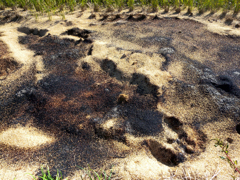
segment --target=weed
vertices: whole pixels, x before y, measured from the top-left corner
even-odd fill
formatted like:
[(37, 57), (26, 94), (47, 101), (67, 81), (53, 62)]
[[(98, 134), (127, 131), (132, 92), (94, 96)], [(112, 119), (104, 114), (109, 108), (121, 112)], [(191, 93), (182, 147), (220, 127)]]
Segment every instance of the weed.
[(87, 0), (81, 0), (80, 3), (81, 10), (84, 11), (87, 5)]
[(152, 10), (153, 12), (157, 12), (158, 8), (158, 0), (152, 0), (151, 2), (152, 6)]
[(0, 2), (0, 10), (5, 10), (5, 6), (3, 2)]
[(63, 20), (67, 19), (65, 17), (65, 13), (63, 12), (61, 13), (62, 19)]
[(177, 8), (176, 8), (175, 12), (178, 13), (182, 12), (181, 11), (181, 8), (179, 7)]
[[(62, 174), (60, 171), (61, 174), (61, 178), (59, 175), (58, 169), (57, 172), (56, 178), (53, 178), (50, 173), (49, 168), (48, 166), (47, 169), (47, 175), (46, 172), (44, 172), (43, 166), (41, 169), (42, 174), (42, 178), (40, 175), (39, 178), (41, 178), (43, 180), (62, 180), (63, 178), (62, 179)], [(33, 175), (28, 173), (30, 175), (35, 179), (33, 180), (37, 180), (36, 179)]]
[[(91, 169), (89, 165), (88, 166), (87, 173), (90, 179), (90, 180), (94, 180), (92, 178), (93, 175), (94, 179), (95, 180), (96, 180), (97, 177), (98, 179), (99, 180), (103, 180), (103, 177), (104, 179), (105, 180), (109, 180), (111, 179), (112, 171), (112, 169), (110, 175), (108, 178), (109, 179), (107, 179), (107, 175), (105, 171), (99, 175), (100, 174), (98, 174), (93, 170)], [(80, 169), (87, 171), (81, 167), (77, 166), (77, 167), (82, 168)], [(82, 176), (81, 179), (83, 180)], [(104, 174), (104, 177), (103, 176)]]
[(106, 12), (112, 12), (113, 10), (113, 6), (112, 8), (113, 4), (113, 0), (105, 0), (105, 3), (107, 8)]
[(124, 5), (124, 0), (115, 0), (115, 3), (118, 8), (119, 11), (121, 11)]
[(190, 14), (192, 13), (193, 5), (193, 1), (192, 0), (188, 0), (184, 2), (186, 3), (185, 4), (188, 8), (188, 9), (187, 13)]
[(229, 151), (228, 150), (229, 145), (225, 143), (220, 139), (211, 139), (210, 141), (214, 140), (215, 141), (216, 141), (214, 146), (216, 147), (220, 146), (218, 147), (221, 147), (222, 151), (226, 156), (227, 157), (221, 156), (219, 157), (224, 160), (225, 160), (230, 164), (231, 168), (232, 168), (240, 174), (240, 172), (238, 168), (236, 167), (237, 163), (237, 160), (233, 161), (233, 159), (232, 161), (228, 154)]
[(240, 0), (234, 0), (234, 13), (238, 13), (240, 10)]
[(133, 11), (134, 7), (134, 0), (128, 0), (127, 4), (129, 8), (129, 11)]

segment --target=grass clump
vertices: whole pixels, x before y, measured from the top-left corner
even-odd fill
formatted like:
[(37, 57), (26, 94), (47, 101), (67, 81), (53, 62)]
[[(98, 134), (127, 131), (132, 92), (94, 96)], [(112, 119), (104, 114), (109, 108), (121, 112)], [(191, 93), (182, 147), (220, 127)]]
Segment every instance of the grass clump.
[(158, 10), (159, 3), (158, 0), (151, 0), (152, 11), (155, 12), (159, 11)]
[[(41, 178), (43, 180), (63, 180), (62, 175), (62, 174), (60, 171), (61, 175), (60, 177), (59, 173), (57, 169), (57, 174), (55, 178), (53, 177), (52, 176), (49, 170), (49, 167), (47, 167), (47, 172), (45, 171), (44, 170), (42, 166), (41, 170), (42, 174), (43, 175), (38, 177)], [(34, 180), (38, 180), (31, 174), (28, 174), (32, 176)]]
[[(229, 157), (228, 153), (229, 153), (228, 149), (229, 147), (228, 143), (224, 143), (221, 139), (213, 139), (210, 141), (214, 140), (212, 141), (216, 141), (214, 146), (217, 147), (219, 146), (222, 150), (222, 151), (225, 155), (227, 157), (221, 156), (219, 157), (223, 160), (226, 160), (233, 169), (240, 174), (240, 172), (238, 168), (235, 166), (238, 164), (237, 160), (233, 160)], [(237, 179), (234, 176), (232, 177), (235, 179)]]
[(89, 5), (93, 6), (94, 11), (99, 11), (100, 6), (107, 7), (107, 9), (112, 11), (113, 7), (117, 7), (120, 11), (123, 7), (128, 7), (131, 12), (135, 6), (140, 5), (143, 7), (147, 6), (151, 7), (153, 11), (157, 11), (158, 8), (164, 8), (166, 13), (169, 11), (169, 7), (175, 7), (176, 12), (180, 12), (182, 7), (184, 8), (187, 7), (188, 9), (188, 13), (192, 13), (193, 8), (198, 8), (200, 14), (208, 10), (214, 12), (218, 10), (221, 9), (225, 12), (231, 10), (233, 10), (236, 15), (240, 10), (240, 0), (0, 0), (0, 8), (3, 9), (6, 7), (11, 7), (15, 10), (17, 6), (18, 7), (26, 9), (34, 9), (39, 12), (48, 12), (54, 10), (60, 9), (61, 12), (65, 6), (68, 10), (73, 11), (79, 6), (83, 11)]
[(133, 11), (134, 7), (134, 0), (128, 0), (127, 4), (129, 8), (129, 11)]
[[(112, 169), (111, 168), (111, 172), (109, 176), (107, 175), (105, 171), (102, 173), (100, 175), (90, 168), (89, 164), (88, 167), (88, 169), (86, 170), (84, 168), (77, 166), (78, 167), (83, 170), (86, 171), (86, 172), (88, 176), (90, 179), (91, 180), (110, 180), (111, 178), (112, 173)], [(83, 177), (81, 177), (81, 180), (83, 180)]]
[[(99, 174), (92, 169), (91, 169), (89, 165), (88, 164), (88, 168), (86, 169), (85, 169), (81, 167), (77, 166), (78, 167), (86, 172), (90, 180), (111, 180), (112, 173), (112, 169), (111, 168), (111, 172), (109, 176), (107, 175), (105, 171)], [(57, 169), (57, 173), (56, 177), (53, 177), (50, 172), (49, 167), (47, 167), (47, 171), (46, 169), (45, 171), (43, 167), (41, 167), (42, 176), (37, 176), (42, 180), (63, 180), (62, 174), (60, 170), (60, 174), (59, 173)], [(34, 180), (37, 180), (33, 175), (28, 173), (28, 175), (31, 175), (32, 176)], [(81, 175), (81, 180), (83, 180), (83, 178)], [(17, 178), (13, 179), (16, 180), (16, 179)], [(61, 174), (61, 177), (60, 175)]]

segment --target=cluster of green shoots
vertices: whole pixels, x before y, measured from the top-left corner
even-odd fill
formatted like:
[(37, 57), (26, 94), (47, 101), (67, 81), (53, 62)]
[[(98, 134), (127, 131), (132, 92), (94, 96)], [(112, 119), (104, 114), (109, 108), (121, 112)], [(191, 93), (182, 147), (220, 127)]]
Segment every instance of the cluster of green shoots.
[[(77, 167), (81, 168), (84, 172), (85, 171), (88, 176), (90, 180), (109, 180), (111, 179), (112, 171), (112, 169), (110, 175), (108, 176), (105, 171), (102, 173), (100, 173), (100, 175), (92, 169), (91, 169), (89, 165), (88, 164), (88, 169), (85, 169), (81, 167), (77, 166)], [(59, 175), (59, 173), (57, 169), (57, 175), (54, 177), (53, 178), (50, 172), (49, 167), (47, 167), (47, 171), (46, 169), (45, 171), (43, 167), (41, 167), (42, 176), (37, 176), (42, 180), (63, 180), (63, 177), (61, 172), (61, 170)], [(33, 175), (28, 173), (28, 175), (32, 176), (34, 180), (38, 180)], [(81, 180), (83, 180), (83, 178), (81, 175)], [(13, 179), (16, 180), (16, 179), (17, 178)], [(61, 175), (60, 177), (60, 173)]]
[(213, 12), (217, 10), (222, 9), (224, 13), (232, 9), (236, 13), (238, 13), (240, 9), (240, 0), (0, 0), (0, 8), (2, 9), (5, 7), (12, 7), (14, 10), (18, 7), (24, 8), (25, 10), (30, 9), (34, 9), (38, 12), (44, 12), (49, 13), (54, 10), (58, 10), (63, 11), (64, 9), (68, 9), (73, 12), (78, 6), (83, 10), (90, 5), (93, 5), (95, 11), (98, 11), (100, 7), (102, 8), (106, 8), (110, 10), (117, 7), (120, 11), (123, 8), (129, 8), (130, 11), (134, 9), (134, 7), (138, 6), (147, 7), (145, 6), (151, 7), (153, 11), (157, 11), (161, 8), (165, 9), (167, 13), (170, 7), (174, 7), (177, 12), (181, 12), (181, 8), (188, 8), (188, 12), (191, 13), (193, 8), (197, 8), (199, 11), (199, 13), (203, 13), (205, 11), (210, 10)]
[[(228, 149), (229, 147), (228, 143), (224, 143), (221, 139), (212, 139), (211, 142), (212, 140), (216, 141), (214, 146), (217, 147), (219, 146), (224, 154), (225, 154), (226, 157), (222, 156), (219, 157), (223, 160), (226, 160), (233, 169), (240, 174), (240, 172), (238, 168), (236, 167), (237, 163), (237, 160), (232, 160), (228, 154), (229, 153)], [(233, 179), (237, 179), (233, 176), (232, 175)]]

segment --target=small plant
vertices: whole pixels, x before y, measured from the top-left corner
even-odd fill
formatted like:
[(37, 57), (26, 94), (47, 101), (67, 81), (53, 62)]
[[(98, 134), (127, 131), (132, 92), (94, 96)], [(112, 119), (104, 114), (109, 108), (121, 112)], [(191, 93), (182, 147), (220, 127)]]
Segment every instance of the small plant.
[[(45, 173), (43, 167), (41, 169), (42, 174), (42, 178), (41, 176), (38, 177), (43, 179), (41, 180), (63, 180), (61, 171), (60, 174), (61, 172), (61, 176), (60, 178), (59, 173), (57, 169), (57, 174), (56, 178), (53, 178), (50, 173), (49, 168), (48, 166), (47, 170), (48, 168), (47, 173), (46, 175), (46, 171)], [(33, 175), (28, 173), (30, 175), (35, 179), (33, 180), (37, 180), (36, 179)]]
[(37, 12), (34, 14), (36, 22), (38, 21), (38, 13)]
[(151, 0), (152, 7), (152, 11), (155, 12), (159, 11), (158, 10), (158, 0)]
[(166, 13), (169, 12), (169, 8), (170, 4), (168, 0), (162, 0), (161, 4), (164, 8), (164, 12)]
[(81, 10), (84, 11), (87, 5), (87, 0), (81, 0), (80, 3)]
[(233, 0), (235, 1), (234, 4), (234, 13), (237, 14), (240, 10), (240, 0)]
[(99, 11), (99, 7), (101, 3), (101, 0), (93, 0), (93, 8), (94, 12), (98, 12)]
[(61, 12), (62, 20), (65, 20), (66, 19), (65, 14), (64, 12)]
[(52, 21), (52, 14), (50, 10), (49, 11), (48, 9), (47, 14), (49, 21)]
[(124, 0), (115, 0), (115, 3), (118, 8), (119, 13), (122, 9), (124, 5)]
[(193, 0), (187, 0), (186, 2), (186, 6), (188, 6), (188, 10), (187, 13), (190, 14), (192, 13), (193, 5)]
[(113, 6), (113, 0), (105, 0), (106, 8), (107, 6), (106, 12), (110, 12), (114, 11)]
[(179, 7), (175, 9), (175, 11), (176, 13), (180, 13), (181, 12), (181, 8)]
[(220, 156), (221, 159), (225, 160), (229, 163), (232, 168), (240, 174), (240, 172), (238, 168), (236, 167), (237, 163), (237, 160), (233, 161), (233, 159), (232, 161), (228, 154), (228, 147), (229, 147), (228, 143), (226, 144), (220, 139), (211, 139), (210, 141), (214, 140), (215, 141), (216, 141), (214, 146), (216, 147), (220, 146), (218, 147), (221, 147), (222, 151), (226, 156), (227, 157)]
[(134, 0), (128, 0), (127, 4), (129, 8), (129, 11), (133, 11), (134, 7)]
[(0, 4), (0, 10), (5, 10), (5, 6), (1, 1)]
[[(97, 180), (96, 178), (98, 178), (98, 180), (106, 180), (110, 180), (111, 178), (112, 172), (112, 168), (111, 171), (110, 175), (107, 179), (107, 175), (105, 171), (99, 175), (100, 174), (98, 174), (93, 170), (91, 169), (89, 165), (88, 166), (87, 173), (90, 179), (91, 180)], [(82, 168), (82, 167), (76, 166), (82, 169), (82, 170), (86, 170)], [(92, 175), (94, 178), (95, 179), (92, 179)], [(83, 180), (82, 176), (81, 179)], [(104, 178), (103, 175), (102, 174), (104, 174)]]

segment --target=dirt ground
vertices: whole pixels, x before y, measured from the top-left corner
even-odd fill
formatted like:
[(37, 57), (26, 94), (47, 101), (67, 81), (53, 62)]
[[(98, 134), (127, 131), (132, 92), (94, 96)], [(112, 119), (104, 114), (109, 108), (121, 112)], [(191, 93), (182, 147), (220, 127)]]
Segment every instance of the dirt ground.
[(109, 174), (113, 165), (113, 179), (181, 179), (188, 177), (199, 179), (230, 179), (240, 176), (227, 163), (218, 157), (224, 155), (211, 139), (218, 138), (229, 144), (229, 155), (234, 160), (240, 160), (240, 115), (240, 44), (239, 15), (223, 14), (221, 12), (189, 15), (184, 11), (179, 14), (172, 12), (145, 13), (138, 8), (133, 12), (126, 11), (106, 13), (102, 12), (94, 13), (90, 10), (69, 13), (63, 21), (60, 16), (53, 16), (51, 22), (46, 16), (36, 19), (20, 9), (16, 13), (10, 10), (0, 11), (0, 147), (0, 179), (15, 179), (20, 180), (33, 179), (28, 173), (37, 176), (41, 175), (41, 165), (48, 166), (54, 176), (59, 169), (65, 178), (73, 180), (88, 176), (79, 167), (90, 167), (98, 172), (103, 169)]

